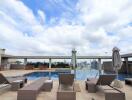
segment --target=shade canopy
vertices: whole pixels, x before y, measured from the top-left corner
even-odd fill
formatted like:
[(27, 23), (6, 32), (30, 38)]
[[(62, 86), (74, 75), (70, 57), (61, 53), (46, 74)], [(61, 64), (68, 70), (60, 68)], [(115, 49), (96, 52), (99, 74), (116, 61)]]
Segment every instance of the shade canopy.
[(121, 50), (116, 47), (114, 47), (112, 51), (113, 51), (112, 56), (112, 62), (113, 68), (115, 72), (119, 72), (118, 71), (121, 67), (122, 66), (122, 62), (121, 57), (119, 51)]
[(113, 48), (112, 60), (112, 64), (115, 72), (116, 72), (117, 77), (116, 81), (115, 79), (114, 82), (113, 86), (118, 88), (122, 88), (123, 86), (123, 85), (120, 80), (118, 80), (118, 70), (121, 69), (122, 64), (121, 57), (119, 52), (120, 50), (116, 47)]

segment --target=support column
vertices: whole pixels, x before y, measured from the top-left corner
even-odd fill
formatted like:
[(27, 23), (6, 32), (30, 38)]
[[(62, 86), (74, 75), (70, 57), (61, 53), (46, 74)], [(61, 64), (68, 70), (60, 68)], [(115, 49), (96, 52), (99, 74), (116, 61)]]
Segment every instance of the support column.
[(10, 64), (9, 66), (8, 58), (5, 58), (1, 60), (1, 62), (3, 69), (6, 69), (4, 70), (10, 69)]
[(27, 58), (25, 58), (24, 60), (24, 64), (26, 67), (27, 63)]
[(126, 69), (127, 75), (129, 73), (128, 64), (128, 58), (124, 58), (125, 62)]
[(102, 68), (101, 62), (101, 58), (98, 58), (98, 64), (99, 74), (101, 74)]
[(51, 58), (49, 58), (49, 69), (51, 69)]

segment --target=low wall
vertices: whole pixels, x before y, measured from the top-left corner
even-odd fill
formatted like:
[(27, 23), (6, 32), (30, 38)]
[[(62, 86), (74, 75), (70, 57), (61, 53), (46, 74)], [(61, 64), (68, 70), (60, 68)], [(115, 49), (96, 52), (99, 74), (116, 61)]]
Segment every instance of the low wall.
[(25, 67), (25, 65), (19, 64), (11, 64), (10, 67), (10, 69), (24, 69)]

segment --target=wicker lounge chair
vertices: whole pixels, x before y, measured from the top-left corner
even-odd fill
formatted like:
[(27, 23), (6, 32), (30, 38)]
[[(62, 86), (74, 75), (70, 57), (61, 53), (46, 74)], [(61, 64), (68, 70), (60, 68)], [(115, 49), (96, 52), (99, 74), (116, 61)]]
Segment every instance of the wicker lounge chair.
[(17, 96), (17, 100), (36, 100), (37, 98), (37, 96), (39, 93), (40, 92), (44, 89), (44, 85), (45, 81), (49, 79), (49, 78), (44, 77), (42, 78), (41, 78), (30, 84), (18, 90)]
[(98, 87), (96, 86), (106, 85), (110, 85), (112, 82), (116, 77), (116, 75), (100, 75), (98, 79), (91, 79), (85, 82), (86, 84), (86, 89), (90, 92), (96, 92), (96, 91)]
[[(12, 91), (17, 91), (18, 89), (22, 88), (26, 82), (27, 83), (27, 78), (22, 76), (15, 76), (15, 77), (6, 77), (3, 74), (0, 73), (0, 84), (6, 84), (7, 85), (7, 84), (10, 85)], [(6, 86), (7, 87), (7, 86)], [(9, 87), (9, 86), (8, 87)], [(9, 89), (8, 90), (9, 90)]]
[(27, 83), (27, 78), (22, 76), (9, 77), (5, 77), (4, 75), (0, 73), (0, 84), (4, 84), (2, 83), (8, 84), (12, 83), (14, 81), (19, 80), (23, 80), (24, 83)]
[(9, 84), (0, 84), (0, 94), (2, 94), (10, 90), (11, 89), (11, 85)]
[(59, 85), (57, 93), (57, 100), (76, 100), (76, 93), (74, 89), (74, 74), (60, 74), (59, 77)]
[(116, 75), (101, 75), (100, 74), (99, 79), (92, 79), (88, 81), (86, 81), (86, 89), (89, 91), (87, 92), (94, 93), (98, 90), (102, 90), (105, 94), (105, 100), (111, 100), (111, 96), (112, 98), (112, 100), (125, 100), (125, 93), (111, 86), (112, 81), (116, 78)]
[(60, 84), (67, 85), (73, 85), (74, 83), (74, 74), (59, 74), (59, 86)]

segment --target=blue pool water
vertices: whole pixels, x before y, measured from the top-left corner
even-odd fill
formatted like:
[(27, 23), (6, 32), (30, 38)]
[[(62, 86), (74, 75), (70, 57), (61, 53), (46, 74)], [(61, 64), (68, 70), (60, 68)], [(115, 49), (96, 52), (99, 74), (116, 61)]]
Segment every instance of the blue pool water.
[[(33, 80), (37, 79), (41, 77), (49, 77), (54, 80), (58, 79), (58, 76), (60, 72), (32, 72), (34, 73), (30, 73), (25, 75), (29, 80)], [(98, 77), (99, 74), (97, 70), (92, 70), (86, 71), (88, 70), (84, 71), (86, 70), (77, 70), (76, 73), (76, 79), (79, 80), (85, 80), (87, 78), (93, 78)], [(121, 80), (124, 80), (124, 78), (132, 77), (132, 75), (119, 74), (118, 78)], [(69, 72), (64, 72), (67, 73)]]

